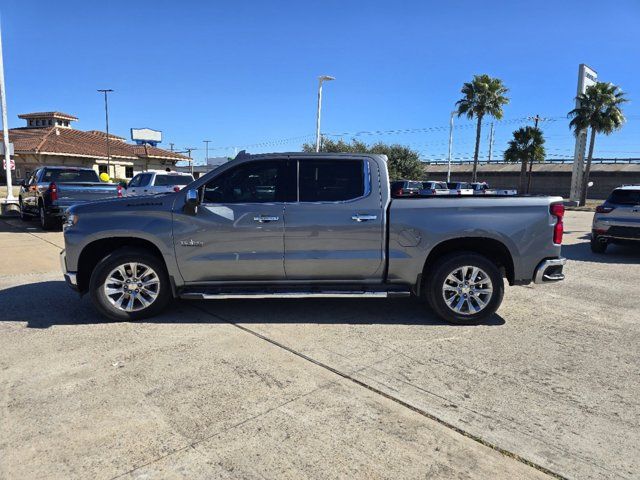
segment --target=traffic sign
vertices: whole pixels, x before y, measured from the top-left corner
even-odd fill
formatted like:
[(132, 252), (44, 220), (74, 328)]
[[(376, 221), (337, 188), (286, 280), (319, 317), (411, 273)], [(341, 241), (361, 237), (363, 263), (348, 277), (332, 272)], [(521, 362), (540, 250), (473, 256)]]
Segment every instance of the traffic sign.
[[(15, 170), (15, 162), (12, 158), (10, 161), (10, 170)], [(5, 170), (6, 168), (6, 162), (3, 158), (2, 165), (2, 169)]]

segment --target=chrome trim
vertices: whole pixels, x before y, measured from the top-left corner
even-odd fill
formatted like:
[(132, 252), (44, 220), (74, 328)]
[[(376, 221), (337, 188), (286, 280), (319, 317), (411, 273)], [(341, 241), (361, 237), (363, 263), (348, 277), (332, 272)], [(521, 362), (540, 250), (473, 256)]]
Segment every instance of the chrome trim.
[(253, 220), (260, 223), (275, 221), (279, 221), (279, 216), (270, 216), (260, 215), (254, 217)]
[(228, 292), (210, 294), (193, 292), (182, 294), (180, 298), (189, 299), (218, 300), (227, 299), (260, 299), (277, 298), (284, 299), (288, 298), (292, 299), (305, 298), (385, 298), (403, 296), (410, 296), (410, 291), (377, 292), (375, 291), (326, 291), (324, 292), (254, 292), (234, 293)]
[(363, 214), (353, 214), (351, 218), (353, 221), (360, 222), (368, 221), (377, 219), (377, 215)]
[(564, 266), (566, 263), (566, 258), (561, 257), (559, 258), (543, 260), (538, 266), (535, 271), (534, 278), (534, 283), (539, 284), (564, 280), (565, 277), (563, 273), (553, 275), (553, 276), (544, 274), (549, 267), (558, 266)]

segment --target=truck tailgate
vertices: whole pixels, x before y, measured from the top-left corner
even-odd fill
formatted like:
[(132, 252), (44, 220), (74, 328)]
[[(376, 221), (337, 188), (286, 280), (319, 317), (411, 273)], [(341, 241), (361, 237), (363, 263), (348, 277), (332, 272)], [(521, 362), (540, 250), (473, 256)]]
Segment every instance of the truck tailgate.
[(57, 185), (58, 191), (58, 203), (62, 205), (87, 202), (117, 197), (118, 191), (118, 184), (92, 183), (84, 183), (60, 183)]

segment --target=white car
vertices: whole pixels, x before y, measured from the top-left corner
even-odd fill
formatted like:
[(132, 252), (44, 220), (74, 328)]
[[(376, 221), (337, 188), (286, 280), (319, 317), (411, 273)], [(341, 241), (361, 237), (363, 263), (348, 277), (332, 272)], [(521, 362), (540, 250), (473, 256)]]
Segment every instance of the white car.
[(442, 181), (423, 181), (422, 184), (422, 189), (420, 189), (419, 194), (421, 196), (428, 196), (449, 195), (449, 189), (446, 182)]
[(499, 195), (503, 196), (512, 195), (517, 195), (517, 190), (513, 189), (494, 189), (490, 188), (486, 182), (473, 182), (469, 185), (471, 185), (474, 195)]
[(474, 191), (470, 183), (466, 182), (457, 182), (447, 182), (448, 189), (450, 195), (473, 195)]
[(127, 186), (126, 196), (149, 195), (163, 193), (176, 192), (180, 190), (185, 186), (194, 181), (192, 174), (170, 171), (148, 171), (140, 173), (133, 177)]

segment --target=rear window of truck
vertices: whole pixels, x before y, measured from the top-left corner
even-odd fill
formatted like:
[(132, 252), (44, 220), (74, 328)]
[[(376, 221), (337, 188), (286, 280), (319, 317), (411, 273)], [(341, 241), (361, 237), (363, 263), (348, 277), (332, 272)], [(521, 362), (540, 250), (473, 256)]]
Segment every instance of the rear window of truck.
[(41, 181), (44, 182), (67, 183), (86, 182), (95, 183), (100, 181), (95, 171), (91, 170), (67, 169), (46, 169), (44, 173)]

